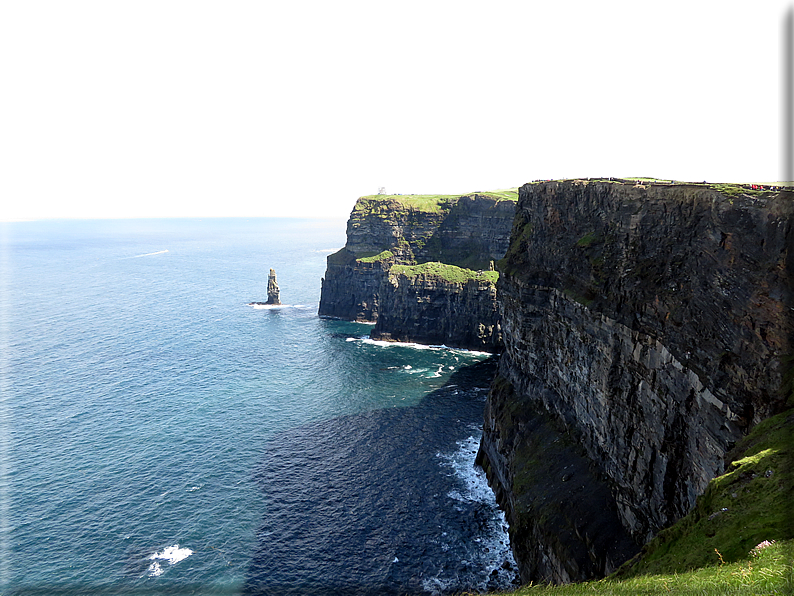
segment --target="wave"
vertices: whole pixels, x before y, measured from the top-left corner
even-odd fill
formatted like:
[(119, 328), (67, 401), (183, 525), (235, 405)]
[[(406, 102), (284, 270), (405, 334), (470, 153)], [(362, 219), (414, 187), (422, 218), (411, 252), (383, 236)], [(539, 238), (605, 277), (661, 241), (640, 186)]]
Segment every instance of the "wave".
[(420, 350), (427, 350), (438, 351), (442, 350), (461, 354), (469, 356), (490, 356), (493, 354), (488, 352), (464, 349), (462, 348), (451, 348), (443, 344), (437, 345), (430, 345), (411, 342), (407, 342), (376, 340), (372, 339), (366, 336), (360, 337), (349, 337), (345, 340), (349, 342), (359, 341), (365, 344), (374, 346), (387, 348), (392, 347), (397, 347), (410, 348)]
[[(462, 486), (449, 492), (448, 496), (461, 504), (461, 512), (468, 503), (484, 508), (490, 512), (488, 519), (479, 537), (473, 538), (476, 545), (469, 555), (471, 562), (482, 568), (491, 570), (487, 580), (481, 580), (478, 587), (481, 591), (505, 590), (514, 587), (517, 579), (515, 559), (510, 548), (508, 529), (504, 513), (498, 506), (493, 491), (489, 488), (484, 471), (473, 464), (481, 441), (479, 435), (473, 435), (457, 443), (458, 449), (450, 454), (436, 453), (442, 465), (452, 469), (452, 476), (456, 477)], [(434, 594), (442, 593), (455, 583), (455, 578), (441, 574), (423, 580), (423, 588)]]
[(181, 548), (176, 544), (165, 548), (160, 552), (156, 552), (148, 558), (153, 561), (147, 570), (150, 577), (156, 577), (163, 574), (164, 570), (158, 561), (163, 561), (167, 562), (171, 565), (178, 563), (193, 554), (192, 550), (188, 548)]
[(479, 448), (480, 438), (476, 436), (471, 436), (464, 440), (457, 442), (458, 449), (450, 455), (437, 454), (444, 465), (452, 468), (454, 475), (463, 481), (464, 487), (462, 491), (454, 490), (449, 493), (450, 497), (458, 501), (467, 502), (479, 502), (497, 506), (494, 494), (488, 485), (484, 471), (473, 464), (474, 459)]

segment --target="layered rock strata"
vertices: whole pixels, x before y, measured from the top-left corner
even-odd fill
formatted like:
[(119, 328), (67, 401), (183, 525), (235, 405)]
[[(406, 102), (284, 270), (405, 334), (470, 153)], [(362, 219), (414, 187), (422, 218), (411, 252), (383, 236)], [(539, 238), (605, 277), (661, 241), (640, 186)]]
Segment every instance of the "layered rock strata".
[(380, 291), (380, 313), (371, 335), (373, 339), (417, 342), (432, 345), (444, 345), (496, 352), (502, 346), (494, 278), (482, 274), (473, 276), (465, 281), (451, 281), (434, 274), (389, 273), (388, 282)]
[(345, 247), (328, 257), (327, 271), (322, 285), (319, 316), (376, 323), (372, 333), (373, 338), (418, 342), (489, 351), (497, 351), (501, 345), (493, 263), (503, 257), (507, 249), (516, 202), (514, 192), (478, 193), (462, 196), (373, 196), (359, 198), (347, 223), (347, 241)]
[(511, 522), (511, 539), (524, 581), (573, 582), (606, 574), (655, 533), (687, 513), (710, 479), (723, 471), (725, 453), (757, 422), (783, 409), (785, 398), (781, 383), (792, 352), (792, 220), (794, 197), (789, 190), (763, 192), (732, 185), (640, 183), (602, 180), (535, 183), (522, 186), (508, 253), (500, 263), (498, 288), (504, 348), (497, 377), (486, 405), (483, 441), (478, 456)]
[(280, 296), (280, 291), (277, 282), (275, 270), (271, 268), (269, 273), (267, 289), (268, 298), (266, 304), (269, 305), (281, 305)]

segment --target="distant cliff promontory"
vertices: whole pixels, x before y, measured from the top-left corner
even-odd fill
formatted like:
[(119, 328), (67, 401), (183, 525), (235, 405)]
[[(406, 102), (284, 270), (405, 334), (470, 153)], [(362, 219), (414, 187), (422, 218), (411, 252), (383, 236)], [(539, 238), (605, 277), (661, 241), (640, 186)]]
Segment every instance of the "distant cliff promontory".
[(461, 195), (376, 195), (359, 198), (347, 223), (347, 242), (344, 248), (330, 256), (322, 286), (319, 316), (375, 322), (372, 338), (416, 342), (497, 352), (501, 343), (495, 284), (498, 277), (492, 264), (506, 254), (517, 198), (517, 190)]

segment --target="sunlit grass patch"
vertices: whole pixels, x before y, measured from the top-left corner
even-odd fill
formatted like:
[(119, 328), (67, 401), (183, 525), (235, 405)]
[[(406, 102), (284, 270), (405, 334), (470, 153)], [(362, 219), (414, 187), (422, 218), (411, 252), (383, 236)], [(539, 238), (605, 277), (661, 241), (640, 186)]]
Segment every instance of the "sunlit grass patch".
[(683, 594), (713, 595), (734, 594), (789, 594), (794, 592), (792, 577), (792, 559), (794, 555), (794, 532), (791, 497), (794, 475), (791, 468), (794, 411), (790, 410), (759, 423), (734, 449), (726, 472), (711, 481), (691, 512), (672, 526), (662, 531), (644, 547), (640, 554), (606, 579), (564, 586), (524, 586), (515, 594), (602, 594), (606, 595)]
[(357, 261), (363, 263), (370, 263), (382, 261), (390, 259), (394, 257), (394, 254), (389, 250), (385, 250), (372, 256), (358, 258)]
[(760, 548), (751, 550), (743, 560), (732, 563), (720, 563), (718, 553), (713, 553), (715, 561), (713, 565), (688, 572), (643, 575), (623, 580), (607, 579), (563, 586), (524, 586), (513, 594), (526, 596), (545, 595), (575, 595), (579, 594), (624, 595), (730, 595), (783, 594), (792, 593), (792, 571), (791, 558), (793, 541), (768, 542)]
[(495, 285), (499, 275), (497, 271), (476, 271), (438, 262), (430, 262), (417, 265), (394, 265), (390, 270), (390, 275), (404, 275), (409, 278), (424, 275), (430, 275), (439, 277), (448, 282), (455, 283), (465, 283), (470, 280), (486, 281), (490, 284)]
[(444, 194), (424, 194), (408, 195), (392, 194), (370, 195), (361, 197), (353, 210), (371, 209), (373, 202), (389, 202), (398, 204), (415, 211), (437, 213), (450, 207), (461, 198), (477, 196), (503, 200), (518, 201), (518, 188), (468, 193), (454, 195)]

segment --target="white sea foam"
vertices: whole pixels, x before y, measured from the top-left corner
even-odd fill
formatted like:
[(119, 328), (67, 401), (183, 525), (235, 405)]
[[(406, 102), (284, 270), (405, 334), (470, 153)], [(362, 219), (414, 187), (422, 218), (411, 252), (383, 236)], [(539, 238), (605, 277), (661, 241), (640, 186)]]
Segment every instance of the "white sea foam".
[(488, 484), (484, 471), (480, 468), (474, 465), (474, 460), (479, 447), (480, 439), (474, 435), (464, 440), (457, 442), (458, 448), (454, 453), (448, 455), (438, 454), (444, 465), (452, 468), (454, 475), (463, 481), (464, 487), (462, 491), (453, 490), (449, 493), (450, 497), (456, 500), (466, 502), (481, 502), (497, 507), (494, 495)]
[(347, 338), (347, 341), (359, 341), (365, 344), (385, 348), (398, 347), (409, 348), (419, 350), (425, 350), (438, 351), (442, 350), (468, 356), (491, 356), (492, 354), (488, 352), (479, 351), (456, 348), (451, 348), (443, 344), (435, 345), (429, 345), (410, 342), (389, 341), (381, 340), (375, 340), (366, 336), (355, 338)]
[(443, 365), (439, 365), (439, 366), (438, 370), (434, 373), (427, 376), (434, 378), (443, 376), (441, 374), (444, 367)]
[(181, 548), (176, 544), (165, 548), (160, 552), (156, 552), (148, 558), (153, 561), (148, 568), (149, 576), (156, 577), (163, 574), (164, 570), (158, 561), (163, 561), (167, 562), (171, 565), (178, 563), (193, 554), (192, 550), (188, 548)]
[(456, 351), (459, 351), (464, 353), (468, 355), (479, 356), (489, 356), (494, 355), (490, 352), (473, 350), (456, 349)]
[(440, 349), (435, 347), (426, 345), (409, 342), (402, 342), (390, 341), (376, 340), (366, 337), (359, 338), (363, 343), (380, 347), (397, 347), (410, 348), (420, 350), (433, 350)]
[(446, 593), (450, 587), (454, 585), (454, 579), (442, 579), (438, 577), (430, 577), (422, 580), (423, 589), (431, 594), (431, 596), (437, 596)]
[[(496, 587), (507, 590), (516, 574), (503, 567), (517, 568), (509, 544), (509, 537), (504, 513), (499, 509), (492, 491), (488, 486), (484, 472), (473, 464), (480, 444), (479, 434), (457, 442), (458, 449), (450, 454), (437, 454), (443, 466), (451, 468), (451, 474), (460, 480), (462, 486), (449, 492), (448, 496), (461, 503), (461, 508), (466, 503), (476, 503), (486, 506), (493, 512), (485, 533), (474, 540), (478, 545), (470, 554), (470, 560), (475, 568), (486, 570), (488, 575), (478, 581), (478, 589), (482, 591)], [(441, 575), (423, 580), (423, 588), (432, 593), (442, 593), (451, 584), (450, 579)], [(495, 571), (495, 577), (491, 574)]]
[(292, 308), (292, 306), (283, 304), (277, 305), (260, 304), (252, 303), (248, 303), (248, 305), (253, 307), (254, 309), (275, 310), (288, 308)]

